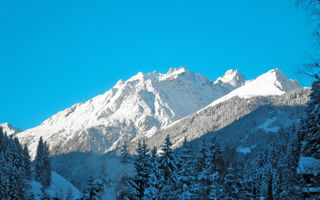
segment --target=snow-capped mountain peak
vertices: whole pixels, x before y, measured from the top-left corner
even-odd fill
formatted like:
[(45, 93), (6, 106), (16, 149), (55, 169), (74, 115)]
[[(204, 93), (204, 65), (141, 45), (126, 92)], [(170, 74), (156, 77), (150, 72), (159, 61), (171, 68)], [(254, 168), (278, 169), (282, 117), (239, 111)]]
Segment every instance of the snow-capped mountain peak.
[(193, 113), (209, 105), (237, 96), (248, 98), (252, 96), (257, 96), (280, 95), (289, 90), (300, 87), (298, 82), (286, 78), (284, 74), (278, 69), (271, 70), (252, 81), (246, 81), (243, 75), (237, 70), (228, 70), (223, 77), (220, 78), (214, 83), (204, 76), (190, 71), (183, 67), (176, 69), (171, 69), (165, 74), (154, 72), (146, 74), (139, 73), (125, 81), (119, 80), (116, 85), (105, 93), (97, 96), (91, 99), (86, 102), (77, 104), (60, 112), (46, 120), (39, 126), (17, 134), (17, 136), (23, 144), (28, 144), (30, 148), (32, 157), (35, 155), (37, 143), (40, 136), (49, 144), (51, 153), (56, 155), (71, 152), (89, 152), (104, 153), (116, 149), (125, 141), (130, 141), (138, 139), (142, 137), (151, 137), (156, 131)]
[(18, 128), (13, 126), (10, 124), (6, 122), (7, 123), (4, 123), (0, 124), (0, 128), (1, 127), (3, 132), (8, 135), (14, 135), (20, 132), (22, 132), (22, 130)]
[(300, 83), (296, 80), (288, 79), (283, 73), (282, 71), (277, 68), (275, 68), (261, 75), (253, 80), (246, 81), (243, 86), (239, 87), (223, 97), (212, 102), (209, 106), (212, 106), (229, 99), (235, 96), (238, 96), (242, 98), (248, 98), (258, 96), (280, 96), (286, 92), (294, 89), (301, 88)]
[(178, 68), (170, 68), (168, 72), (165, 74), (161, 74), (159, 78), (161, 80), (170, 80), (175, 79), (182, 74), (191, 73), (191, 72), (184, 67), (179, 67), (181, 68), (176, 69)]
[[(275, 68), (260, 76), (256, 79), (254, 80), (258, 86), (258, 84), (261, 84), (262, 85), (266, 83), (272, 83), (275, 87), (279, 88), (278, 89), (279, 95), (283, 94), (286, 90), (287, 91), (300, 87), (300, 85), (298, 81), (296, 80), (292, 80), (287, 78), (281, 70), (277, 68)], [(270, 87), (272, 86), (271, 84)]]
[(214, 83), (215, 84), (221, 84), (225, 85), (229, 87), (233, 87), (235, 88), (241, 86), (245, 83), (246, 79), (242, 73), (237, 70), (229, 69), (231, 70), (226, 71), (223, 77), (219, 77)]
[(140, 72), (126, 81), (119, 80), (116, 85), (105, 93), (91, 99), (86, 102), (77, 104), (60, 112), (46, 120), (39, 126), (28, 130), (18, 134), (19, 139), (24, 143), (29, 143), (32, 156), (34, 155), (37, 142), (40, 136), (51, 146), (51, 150), (55, 154), (65, 153), (73, 151), (90, 151), (104, 153), (115, 149), (125, 141), (132, 140), (142, 137), (150, 136), (163, 127), (188, 115), (193, 113), (209, 104), (213, 101), (227, 94), (236, 87), (221, 82), (215, 84), (203, 75), (192, 72), (183, 67), (176, 69), (171, 69), (165, 74), (154, 72), (145, 74)]

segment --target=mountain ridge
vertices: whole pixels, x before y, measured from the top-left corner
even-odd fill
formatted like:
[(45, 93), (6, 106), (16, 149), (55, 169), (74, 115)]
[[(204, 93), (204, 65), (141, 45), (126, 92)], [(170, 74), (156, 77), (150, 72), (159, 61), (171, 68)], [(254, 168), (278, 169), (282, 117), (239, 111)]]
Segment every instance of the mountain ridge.
[(1, 123), (0, 126), (1, 129), (2, 127), (3, 132), (8, 135), (11, 136), (11, 135), (14, 136), (19, 133), (23, 131), (22, 129), (18, 128), (13, 126), (7, 122), (3, 123)]
[[(239, 78), (240, 73), (236, 73), (236, 75), (228, 81), (214, 83), (203, 75), (192, 72), (181, 66), (179, 69), (169, 69), (168, 73), (164, 74), (156, 72), (145, 74), (140, 72), (134, 76), (125, 81), (119, 80), (116, 85), (105, 93), (97, 96), (85, 102), (76, 104), (56, 114), (44, 121), (41, 125), (18, 134), (17, 137), (25, 144), (30, 145), (31, 155), (34, 156), (37, 141), (41, 135), (49, 144), (53, 154), (65, 153), (73, 151), (106, 153), (119, 147), (123, 142), (132, 140), (146, 135), (151, 136), (162, 127), (193, 113), (209, 104), (214, 100), (226, 95), (234, 89), (242, 86), (244, 80), (244, 76)], [(68, 146), (68, 148), (61, 150), (61, 146)]]

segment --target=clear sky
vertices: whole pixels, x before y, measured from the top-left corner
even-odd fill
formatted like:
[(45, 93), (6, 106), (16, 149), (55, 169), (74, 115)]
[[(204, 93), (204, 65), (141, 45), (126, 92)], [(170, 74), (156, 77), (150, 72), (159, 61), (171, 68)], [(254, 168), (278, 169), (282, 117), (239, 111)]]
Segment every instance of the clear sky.
[(298, 79), (303, 86), (310, 86), (310, 81), (297, 73), (297, 68), (306, 63), (315, 50), (311, 26), (303, 10), (295, 8), (291, 0), (212, 0), (208, 1), (170, 0), (96, 0), (92, 1), (82, 0), (32, 0), (28, 1), (0, 0), (0, 89), (1, 93), (0, 104), (0, 123), (7, 122), (23, 129), (34, 127), (50, 116), (76, 103), (85, 101), (108, 90), (120, 79), (125, 80), (141, 71), (145, 73), (156, 70), (164, 74), (171, 67), (184, 66), (190, 70), (204, 75), (213, 81), (230, 68), (239, 69), (249, 80), (273, 68), (278, 67), (290, 78)]

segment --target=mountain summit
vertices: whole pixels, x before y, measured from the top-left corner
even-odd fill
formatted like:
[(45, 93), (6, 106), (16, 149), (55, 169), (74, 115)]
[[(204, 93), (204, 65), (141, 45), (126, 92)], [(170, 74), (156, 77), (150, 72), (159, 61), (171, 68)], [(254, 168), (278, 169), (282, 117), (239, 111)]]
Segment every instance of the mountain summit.
[(223, 77), (220, 77), (213, 83), (217, 84), (221, 84), (226, 86), (227, 87), (234, 88), (242, 86), (245, 82), (246, 80), (243, 74), (237, 70), (229, 69), (231, 70), (226, 71)]
[(18, 128), (13, 126), (10, 124), (6, 122), (7, 123), (4, 123), (0, 124), (0, 128), (2, 128), (2, 130), (5, 134), (10, 135), (14, 135), (19, 133), (23, 131), (22, 130)]
[(277, 68), (275, 68), (261, 75), (255, 79), (246, 81), (243, 86), (239, 87), (235, 89), (231, 92), (223, 97), (212, 102), (209, 106), (212, 106), (216, 104), (227, 100), (233, 97), (237, 96), (243, 98), (247, 98), (259, 96), (280, 96), (286, 92), (294, 89), (301, 88), (300, 83), (296, 80), (292, 80), (287, 78), (282, 71)]
[(20, 133), (18, 136), (21, 141), (29, 144), (32, 156), (35, 154), (36, 146), (38, 140), (40, 136), (50, 145), (52, 154), (60, 154), (75, 151), (104, 153), (115, 149), (125, 141), (129, 141), (138, 138), (152, 135), (161, 128), (173, 122), (189, 115), (206, 106), (215, 100), (227, 94), (239, 86), (241, 81), (235, 84), (239, 76), (224, 78), (220, 81), (214, 83), (204, 76), (190, 71), (183, 67), (176, 69), (171, 69), (165, 74), (155, 72), (144, 74), (140, 72), (126, 81), (119, 80), (115, 86), (105, 93), (95, 97), (86, 102), (77, 104), (58, 113), (46, 120), (39, 126)]

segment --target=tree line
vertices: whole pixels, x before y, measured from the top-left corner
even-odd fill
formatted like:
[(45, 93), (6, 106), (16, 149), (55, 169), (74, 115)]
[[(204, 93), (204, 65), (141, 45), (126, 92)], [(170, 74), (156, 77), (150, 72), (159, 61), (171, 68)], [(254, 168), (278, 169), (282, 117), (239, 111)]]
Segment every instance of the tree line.
[(50, 198), (49, 197), (46, 192), (49, 187), (51, 183), (51, 166), (49, 156), (49, 149), (47, 144), (40, 138), (37, 151), (36, 157), (33, 163), (31, 161), (28, 148), (26, 145), (22, 146), (18, 139), (10, 137), (3, 133), (2, 128), (0, 128), (0, 200), (31, 200), (36, 199), (32, 190), (31, 181), (35, 180), (41, 183), (42, 189), (41, 199), (45, 200)]

